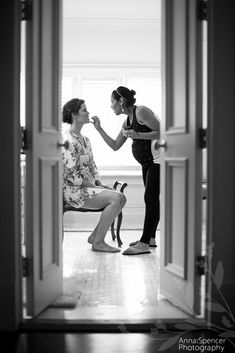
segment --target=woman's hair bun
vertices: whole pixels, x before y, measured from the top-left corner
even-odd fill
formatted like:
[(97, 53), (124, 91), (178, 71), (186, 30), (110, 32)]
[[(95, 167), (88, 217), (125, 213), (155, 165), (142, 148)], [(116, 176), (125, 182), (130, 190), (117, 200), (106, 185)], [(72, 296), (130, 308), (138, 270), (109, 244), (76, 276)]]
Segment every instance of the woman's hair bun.
[(63, 108), (62, 115), (63, 113), (63, 122), (65, 123), (72, 124), (73, 120), (72, 114), (78, 112), (82, 105), (85, 101), (81, 99), (75, 98), (73, 98), (64, 105)]
[(117, 91), (117, 93), (129, 103), (131, 104), (129, 105), (133, 105), (136, 101), (136, 98), (135, 100), (134, 95), (137, 93), (133, 90), (131, 90), (126, 87), (122, 86), (119, 86), (116, 91)]

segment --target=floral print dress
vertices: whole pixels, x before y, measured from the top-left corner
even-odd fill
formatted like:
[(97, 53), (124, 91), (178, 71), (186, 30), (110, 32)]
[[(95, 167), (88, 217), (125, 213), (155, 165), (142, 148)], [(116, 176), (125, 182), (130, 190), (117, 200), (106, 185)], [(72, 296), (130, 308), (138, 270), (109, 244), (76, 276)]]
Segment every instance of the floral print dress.
[(101, 180), (100, 175), (95, 164), (94, 160), (90, 141), (88, 137), (82, 136), (81, 137), (77, 135), (69, 129), (63, 133), (63, 141), (69, 141), (69, 149), (62, 148), (63, 170), (63, 194), (64, 202), (76, 208), (80, 208), (84, 205), (85, 201), (91, 198), (105, 189), (99, 188), (86, 187), (82, 186), (83, 180), (84, 179), (93, 183), (94, 185), (96, 180)]

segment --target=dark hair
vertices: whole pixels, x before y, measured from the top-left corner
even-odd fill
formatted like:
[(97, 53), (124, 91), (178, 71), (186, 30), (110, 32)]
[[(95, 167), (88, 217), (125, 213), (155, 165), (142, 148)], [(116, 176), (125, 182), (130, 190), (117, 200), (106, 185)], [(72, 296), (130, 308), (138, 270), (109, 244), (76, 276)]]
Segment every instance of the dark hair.
[(112, 97), (116, 100), (119, 101), (121, 97), (115, 89), (112, 93)]
[(112, 94), (113, 98), (119, 101), (121, 97), (125, 100), (127, 105), (131, 106), (135, 104), (136, 100), (134, 97), (136, 94), (137, 93), (133, 90), (129, 90), (127, 87), (121, 86), (119, 86)]
[(74, 98), (69, 101), (63, 106), (63, 122), (65, 123), (72, 124), (73, 120), (72, 115), (72, 113), (78, 113), (78, 112), (82, 105), (85, 101), (81, 99), (75, 98)]

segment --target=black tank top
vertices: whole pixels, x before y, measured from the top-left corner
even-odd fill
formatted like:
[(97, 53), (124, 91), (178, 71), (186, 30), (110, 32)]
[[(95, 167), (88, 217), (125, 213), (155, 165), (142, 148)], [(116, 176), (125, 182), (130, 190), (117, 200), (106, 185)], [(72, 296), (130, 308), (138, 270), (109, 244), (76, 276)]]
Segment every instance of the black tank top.
[[(135, 139), (133, 139), (132, 146), (132, 153), (135, 159), (143, 166), (147, 166), (151, 164), (153, 164), (153, 157), (151, 149), (151, 140)], [(127, 127), (128, 129), (132, 129), (137, 132), (151, 132), (152, 130), (148, 127), (145, 125), (138, 122), (136, 116), (136, 106), (134, 106), (133, 113), (133, 120), (131, 124), (129, 116), (127, 118)]]

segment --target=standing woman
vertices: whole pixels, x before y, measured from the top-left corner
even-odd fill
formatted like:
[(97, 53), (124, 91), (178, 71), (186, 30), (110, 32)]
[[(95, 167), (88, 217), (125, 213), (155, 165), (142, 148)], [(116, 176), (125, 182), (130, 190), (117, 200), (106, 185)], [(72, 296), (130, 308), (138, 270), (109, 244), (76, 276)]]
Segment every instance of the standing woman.
[(124, 255), (136, 255), (150, 253), (149, 247), (157, 247), (156, 243), (155, 236), (160, 216), (160, 203), (159, 199), (160, 191), (160, 158), (159, 154), (154, 157), (152, 147), (152, 141), (160, 138), (160, 123), (158, 117), (148, 108), (144, 106), (139, 106), (135, 105), (136, 100), (134, 97), (136, 93), (134, 91), (120, 85), (116, 90), (112, 92), (111, 99), (111, 106), (116, 115), (126, 114), (127, 118), (124, 122), (121, 130), (114, 141), (102, 128), (98, 117), (93, 117), (94, 125), (106, 143), (115, 151), (119, 149), (129, 137), (133, 140), (132, 145), (132, 153), (134, 157), (142, 166), (142, 173), (145, 190), (144, 196), (145, 206), (145, 215), (143, 231), (140, 240), (130, 244), (130, 247), (123, 252)]
[(63, 198), (65, 203), (76, 208), (91, 209), (97, 209), (104, 208), (97, 226), (88, 238), (88, 243), (92, 244), (92, 251), (109, 252), (115, 253), (121, 250), (109, 245), (105, 242), (105, 237), (110, 226), (125, 205), (126, 199), (123, 193), (116, 191), (105, 185), (102, 182), (94, 160), (90, 140), (80, 132), (85, 124), (90, 123), (89, 116), (84, 100), (74, 98), (67, 102), (63, 108), (63, 122), (68, 123), (70, 126), (68, 130), (63, 133), (63, 141), (68, 141), (69, 145), (68, 149), (62, 149), (62, 154), (64, 170), (63, 177)]

